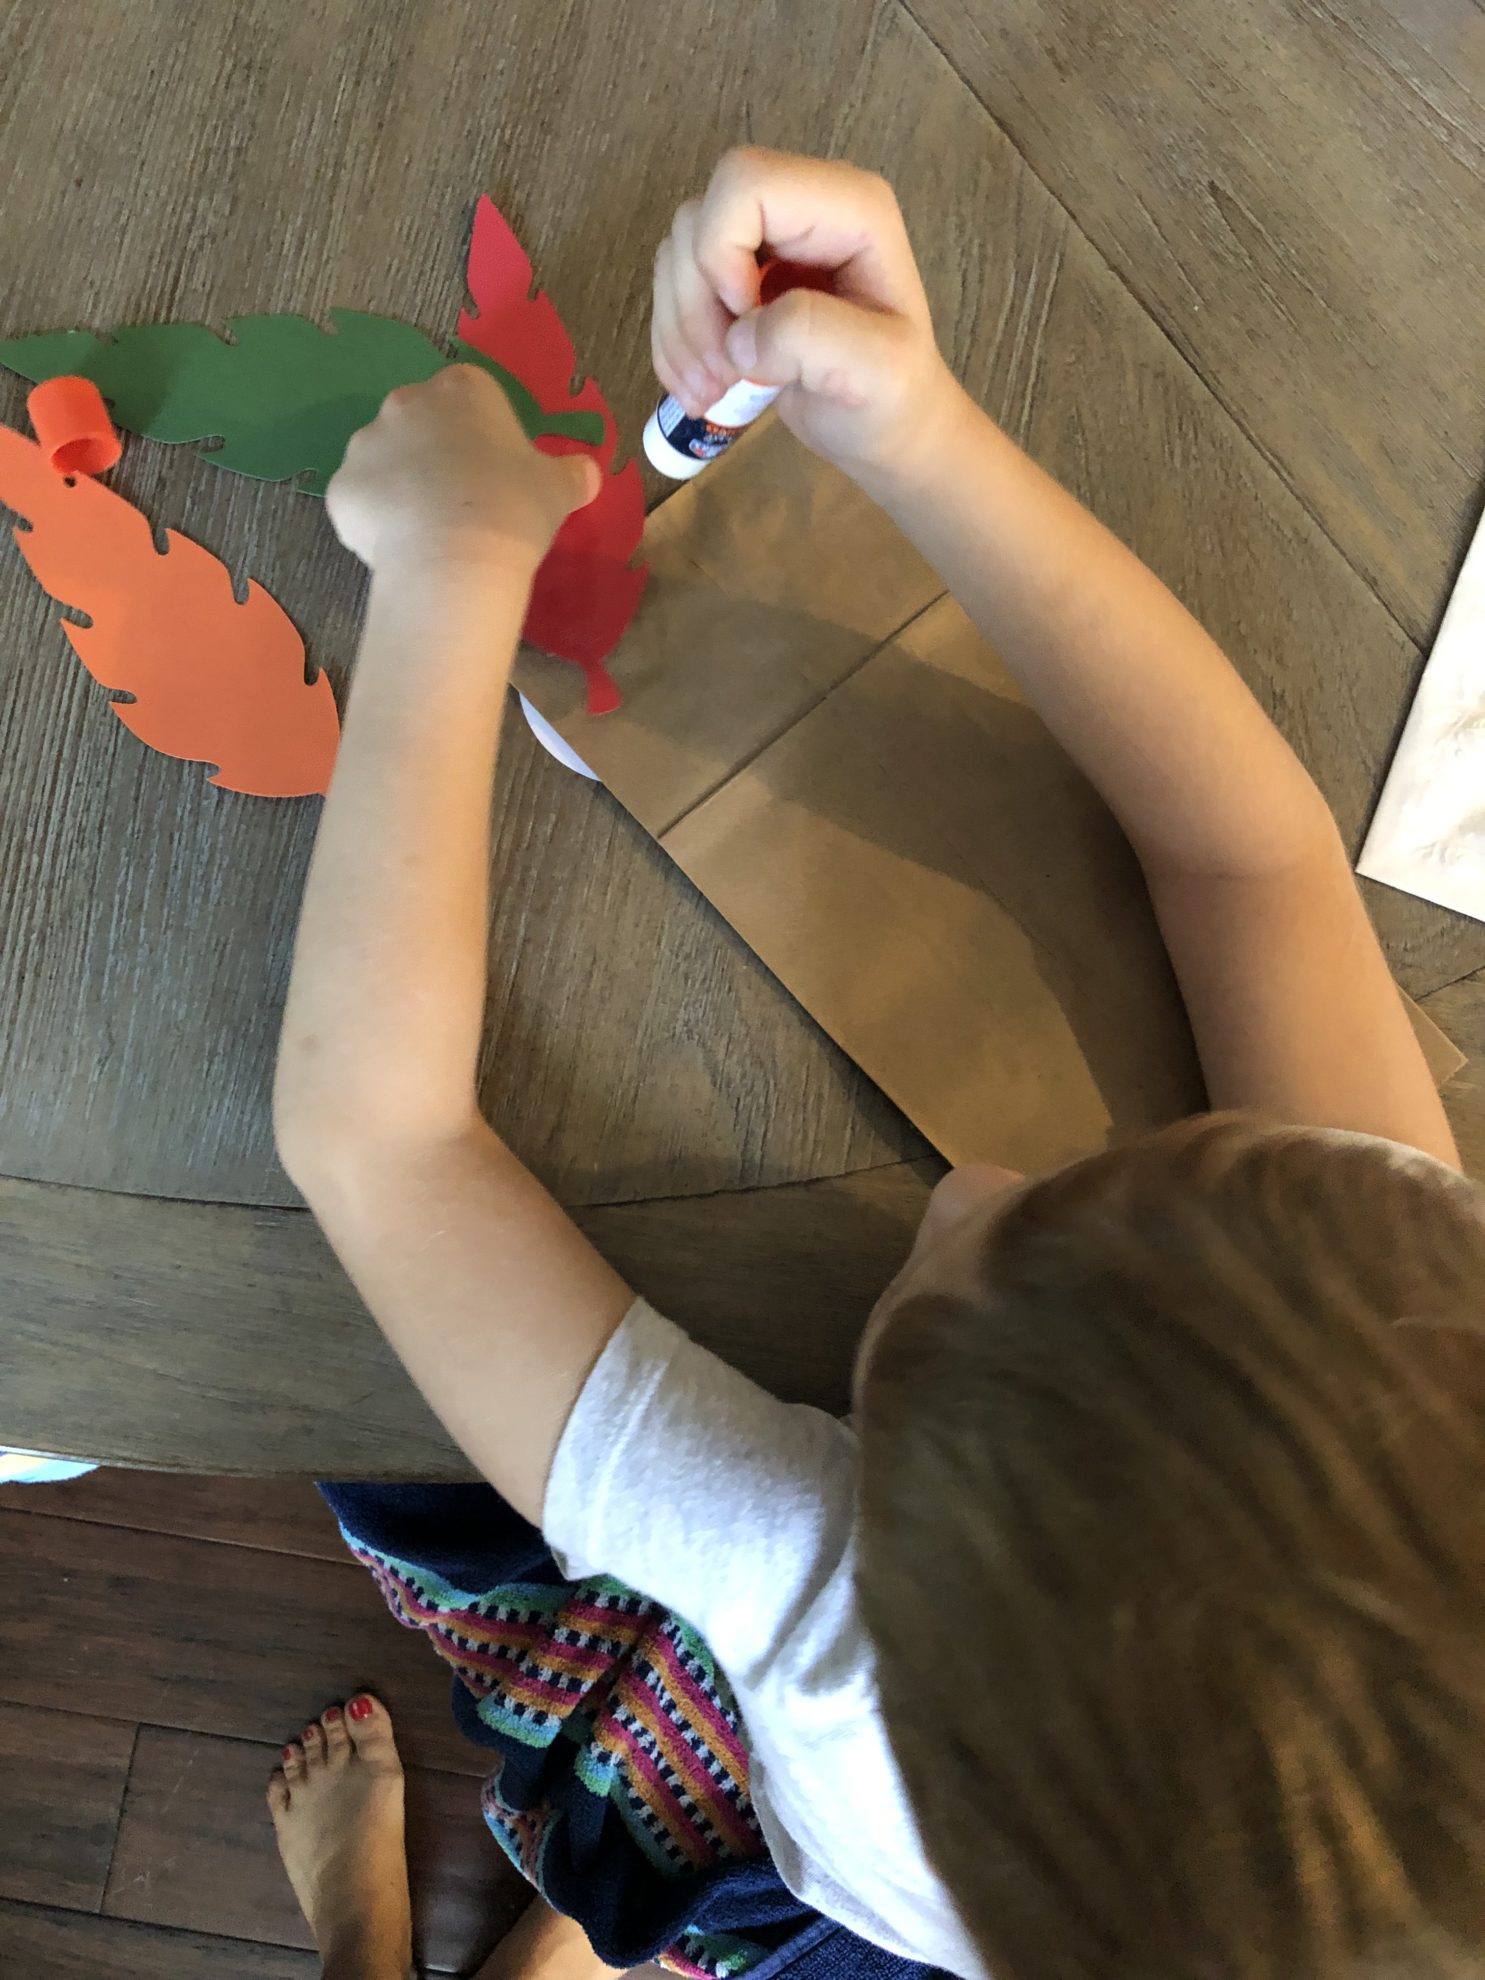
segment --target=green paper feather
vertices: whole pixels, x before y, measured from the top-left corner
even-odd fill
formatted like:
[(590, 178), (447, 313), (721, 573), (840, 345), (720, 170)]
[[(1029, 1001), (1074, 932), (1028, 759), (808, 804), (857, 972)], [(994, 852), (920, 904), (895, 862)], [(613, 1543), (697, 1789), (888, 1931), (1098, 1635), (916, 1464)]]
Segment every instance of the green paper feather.
[(499, 381), (529, 437), (554, 433), (591, 446), (603, 442), (603, 416), (586, 412), (547, 413), (518, 378), (470, 346), (458, 341), (452, 358), (415, 327), (378, 314), (338, 309), (330, 311), (331, 330), (293, 314), (245, 316), (229, 320), (230, 342), (198, 324), (154, 323), (121, 327), (110, 338), (75, 330), (0, 340), (0, 364), (36, 382), (60, 375), (85, 375), (97, 384), (120, 427), (167, 443), (222, 441), (200, 451), (212, 464), (270, 481), (302, 476), (303, 491), (322, 496), (352, 434), (374, 417), (387, 393), (399, 385), (423, 381), (452, 362), (476, 363)]

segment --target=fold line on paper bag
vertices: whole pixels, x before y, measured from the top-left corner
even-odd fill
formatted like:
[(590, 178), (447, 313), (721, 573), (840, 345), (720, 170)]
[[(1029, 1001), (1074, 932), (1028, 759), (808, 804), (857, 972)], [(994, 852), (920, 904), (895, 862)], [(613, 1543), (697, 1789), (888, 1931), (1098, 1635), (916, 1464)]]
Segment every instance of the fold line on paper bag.
[[(811, 703), (797, 714), (773, 737), (736, 763), (716, 784), (653, 836), (664, 851), (669, 851), (665, 839), (685, 824), (698, 818), (705, 808), (725, 795), (734, 780), (746, 774), (767, 752), (819, 712), (856, 681), (862, 671), (929, 614), (949, 603), (962, 618), (973, 639), (980, 640), (1002, 668), (994, 649), (947, 588), (926, 605), (911, 614)], [(1003, 891), (982, 875), (975, 881), (974, 890), (993, 903), (1024, 938), (1035, 955), (1055, 966), (1062, 958), (1042, 932), (1030, 926)], [(1016, 704), (1036, 719), (1054, 749), (1076, 770), (1071, 758), (1021, 691), (1017, 682), (1007, 674), (1013, 689)], [(1077, 773), (1093, 793), (1111, 828), (1125, 845), (1129, 843), (1113, 814), (1084, 773)], [(793, 990), (789, 992), (806, 1008)], [(888, 1095), (901, 1107), (895, 1095)]]
[[(752, 750), (732, 763), (728, 770), (673, 818), (654, 830), (652, 835), (663, 848), (666, 835), (676, 830), (726, 789), (733, 779), (746, 772), (758, 759), (790, 733), (800, 722), (807, 720), (854, 680), (861, 670), (926, 614), (940, 606), (949, 594), (947, 589), (912, 613), (859, 658), (848, 671), (830, 684), (811, 702), (798, 709), (781, 728), (768, 736)], [(694, 566), (707, 584), (716, 584), (700, 567)]]

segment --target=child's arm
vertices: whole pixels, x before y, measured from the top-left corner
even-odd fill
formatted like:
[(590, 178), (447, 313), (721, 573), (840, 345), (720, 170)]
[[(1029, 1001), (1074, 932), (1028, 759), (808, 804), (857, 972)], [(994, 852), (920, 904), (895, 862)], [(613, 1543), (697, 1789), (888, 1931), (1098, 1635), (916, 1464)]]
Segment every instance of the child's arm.
[[(1337, 829), (1315, 785), (1212, 640), (1143, 564), (1007, 439), (953, 381), (936, 350), (928, 310), (895, 200), (882, 181), (848, 167), (745, 150), (723, 160), (704, 199), (683, 209), (657, 266), (655, 355), (662, 380), (692, 407), (743, 375), (786, 386), (779, 411), (803, 439), (844, 468), (897, 519), (974, 618), (1060, 741), (1104, 796), (1138, 853), (1191, 1019), (1213, 1105), (1254, 1107), (1290, 1121), (1371, 1131), (1457, 1160), (1443, 1108), (1360, 900)], [(775, 253), (836, 269), (835, 296), (800, 290), (756, 311), (756, 251), (764, 242)]]
[(535, 568), (563, 515), (595, 492), (592, 464), (543, 459), (526, 442), (498, 387), (482, 372), (459, 366), (392, 395), (375, 423), (355, 438), (327, 499), (337, 533), (372, 569), (370, 600), (342, 742), (306, 888), (279, 1054), (274, 1117), (281, 1155), (359, 1290), (424, 1395), (475, 1464), (520, 1511), (538, 1521), (549, 1462), (581, 1383), (631, 1300), (627, 1288), (478, 1115), (474, 1080), (486, 983), (488, 822), (496, 744), (514, 652)]

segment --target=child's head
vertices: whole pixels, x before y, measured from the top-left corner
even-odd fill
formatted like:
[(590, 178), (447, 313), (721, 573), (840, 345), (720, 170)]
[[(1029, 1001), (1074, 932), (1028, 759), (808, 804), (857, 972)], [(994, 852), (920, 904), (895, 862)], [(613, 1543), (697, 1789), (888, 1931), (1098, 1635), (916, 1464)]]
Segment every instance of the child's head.
[(998, 1980), (1302, 1980), (1485, 1973), (1485, 1226), (1478, 1192), (1437, 1164), (1366, 1137), (1271, 1129), (1221, 1117), (1182, 1125), (969, 1208), (926, 1241), (885, 1299), (857, 1389), (864, 1450), (860, 1595), (879, 1654), (884, 1712), (929, 1851)]

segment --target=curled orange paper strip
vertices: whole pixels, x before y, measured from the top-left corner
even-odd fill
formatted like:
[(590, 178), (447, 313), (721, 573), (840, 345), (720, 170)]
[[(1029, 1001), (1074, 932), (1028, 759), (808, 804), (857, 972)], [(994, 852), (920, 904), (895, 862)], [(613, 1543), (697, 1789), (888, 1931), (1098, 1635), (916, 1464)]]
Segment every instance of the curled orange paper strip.
[(122, 447), (97, 384), (85, 377), (62, 375), (38, 384), (27, 397), (27, 411), (39, 444), (51, 467), (60, 475), (98, 476), (113, 467), (121, 457)]

